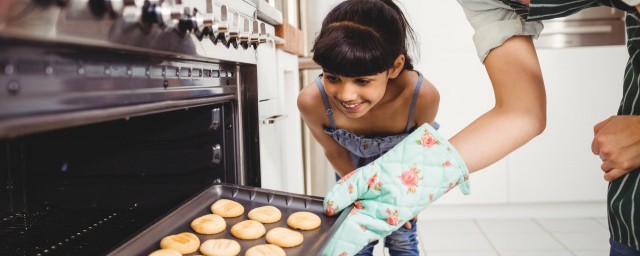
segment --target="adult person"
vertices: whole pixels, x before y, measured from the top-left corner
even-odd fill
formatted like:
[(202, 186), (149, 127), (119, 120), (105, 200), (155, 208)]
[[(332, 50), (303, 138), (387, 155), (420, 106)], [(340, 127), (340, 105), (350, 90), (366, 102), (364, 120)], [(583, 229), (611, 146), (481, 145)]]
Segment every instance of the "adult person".
[[(640, 181), (640, 141), (640, 106), (639, 95), (640, 79), (640, 21), (639, 8), (640, 0), (458, 0), (475, 31), (474, 40), (480, 59), (484, 64), (495, 87), (509, 84), (518, 87), (519, 80), (538, 75), (534, 72), (514, 74), (513, 70), (520, 70), (519, 66), (526, 67), (537, 63), (531, 37), (539, 34), (542, 29), (541, 20), (564, 17), (584, 9), (603, 5), (613, 7), (626, 12), (627, 45), (629, 57), (624, 73), (623, 95), (617, 114), (595, 125), (591, 151), (602, 159), (601, 169), (604, 173), (604, 179), (609, 182), (607, 205), (610, 235), (610, 256), (640, 255), (640, 208), (640, 192), (638, 188)], [(525, 52), (531, 60), (513, 61)]]

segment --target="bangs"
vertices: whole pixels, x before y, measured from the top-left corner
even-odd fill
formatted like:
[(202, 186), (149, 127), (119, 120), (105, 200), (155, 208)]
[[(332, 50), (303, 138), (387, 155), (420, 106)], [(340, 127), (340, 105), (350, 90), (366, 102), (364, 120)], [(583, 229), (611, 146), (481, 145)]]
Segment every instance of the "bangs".
[(312, 50), (314, 54), (312, 59), (324, 69), (334, 74), (343, 76), (352, 77), (367, 76), (377, 74), (387, 70), (392, 67), (396, 57), (384, 50), (386, 48), (382, 39), (376, 32), (368, 28), (354, 23), (346, 22), (338, 22), (326, 27), (317, 38)]

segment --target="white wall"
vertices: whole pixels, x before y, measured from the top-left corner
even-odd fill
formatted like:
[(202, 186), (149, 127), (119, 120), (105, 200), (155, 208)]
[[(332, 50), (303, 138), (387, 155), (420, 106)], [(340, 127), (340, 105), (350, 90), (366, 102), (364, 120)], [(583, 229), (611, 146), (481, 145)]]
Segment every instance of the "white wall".
[[(627, 54), (624, 46), (608, 47), (588, 47), (557, 50), (542, 49), (538, 51), (547, 88), (548, 102), (548, 119), (546, 131), (528, 144), (497, 163), (471, 176), (472, 195), (464, 197), (457, 191), (442, 198), (437, 204), (494, 204), (532, 202), (572, 202), (605, 201), (607, 185), (602, 178), (599, 160), (589, 152), (593, 125), (599, 121), (615, 113), (622, 93), (623, 68), (626, 63)], [(442, 125), (440, 130), (445, 137), (451, 137), (493, 106), (493, 91), (484, 67), (478, 60), (472, 40), (473, 31), (456, 1), (439, 1), (406, 0), (400, 1), (411, 24), (418, 34), (421, 57), (415, 63), (416, 69), (424, 73), (426, 78), (435, 84), (441, 95), (441, 103), (437, 121)], [(321, 19), (337, 1), (308, 1), (307, 12), (313, 11), (317, 13), (309, 16), (320, 17), (314, 25), (319, 30)], [(310, 33), (308, 43), (312, 44), (315, 33)], [(313, 170), (320, 172), (329, 170)]]

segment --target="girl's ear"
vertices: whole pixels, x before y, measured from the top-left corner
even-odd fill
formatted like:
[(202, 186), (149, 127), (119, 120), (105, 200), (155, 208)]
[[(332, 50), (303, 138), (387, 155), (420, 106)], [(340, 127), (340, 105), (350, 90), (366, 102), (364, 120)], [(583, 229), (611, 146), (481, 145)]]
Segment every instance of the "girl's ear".
[(393, 65), (389, 70), (388, 74), (390, 79), (394, 79), (394, 78), (398, 77), (404, 67), (405, 62), (405, 58), (404, 54), (400, 54), (395, 60)]

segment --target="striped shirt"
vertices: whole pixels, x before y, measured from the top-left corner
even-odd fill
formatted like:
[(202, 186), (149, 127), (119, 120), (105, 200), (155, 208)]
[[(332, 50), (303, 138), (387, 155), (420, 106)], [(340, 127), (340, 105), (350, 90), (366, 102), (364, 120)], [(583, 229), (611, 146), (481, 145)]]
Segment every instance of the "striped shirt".
[[(627, 47), (630, 55), (625, 69), (624, 76), (623, 96), (618, 111), (618, 115), (640, 115), (640, 16), (635, 7), (626, 4), (636, 5), (640, 4), (639, 0), (531, 0), (528, 9), (516, 0), (500, 0), (514, 9), (521, 17), (532, 21), (550, 19), (569, 15), (586, 8), (604, 5), (616, 8), (627, 12), (625, 19), (627, 36)], [(640, 188), (640, 168), (614, 181), (609, 184), (607, 205), (610, 234), (612, 239), (640, 251)]]

